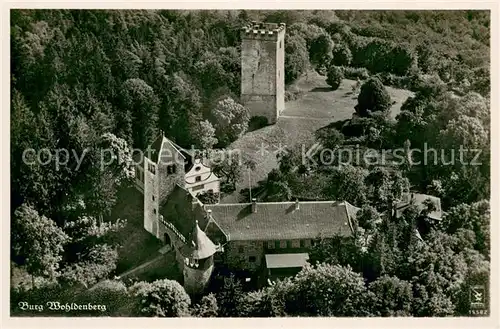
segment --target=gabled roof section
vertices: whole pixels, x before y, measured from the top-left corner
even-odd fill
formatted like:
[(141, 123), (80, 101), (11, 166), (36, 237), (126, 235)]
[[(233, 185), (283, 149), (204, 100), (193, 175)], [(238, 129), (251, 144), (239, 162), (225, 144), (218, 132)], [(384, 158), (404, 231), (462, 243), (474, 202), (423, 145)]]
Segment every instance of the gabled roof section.
[(429, 199), (434, 205), (436, 209), (426, 215), (428, 216), (426, 217), (437, 220), (441, 220), (442, 216), (441, 201), (439, 197), (424, 194), (412, 193), (408, 193), (403, 196), (403, 200), (395, 205), (396, 217), (400, 217), (407, 208), (413, 203), (420, 211), (426, 210), (425, 200)]
[[(180, 151), (176, 145), (170, 140), (164, 136), (163, 131), (153, 142), (149, 147), (150, 152), (149, 156), (150, 160), (154, 162), (155, 163), (159, 163), (158, 162), (163, 151), (165, 147), (165, 144), (168, 144), (168, 146), (180, 155), (182, 159), (186, 160), (186, 157), (184, 153)], [(144, 155), (148, 158), (148, 151), (147, 149)]]
[(295, 239), (312, 239), (321, 236), (331, 237), (336, 235), (351, 236), (353, 232), (351, 221), (358, 209), (346, 202), (326, 201), (299, 202), (297, 210), (297, 202), (275, 202), (255, 203), (256, 211), (252, 213), (252, 203), (204, 205), (206, 210), (211, 210), (211, 214), (214, 220), (230, 240), (272, 240)]

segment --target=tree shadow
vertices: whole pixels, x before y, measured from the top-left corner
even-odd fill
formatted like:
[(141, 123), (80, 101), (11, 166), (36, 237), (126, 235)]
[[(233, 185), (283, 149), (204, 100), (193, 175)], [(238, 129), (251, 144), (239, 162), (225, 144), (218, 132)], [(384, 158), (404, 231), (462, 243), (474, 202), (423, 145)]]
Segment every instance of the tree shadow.
[(344, 120), (336, 121), (331, 123), (316, 130), (317, 133), (321, 131), (328, 130), (333, 128), (337, 130), (342, 132), (342, 128), (343, 128), (345, 124), (351, 121), (351, 119), (346, 119)]
[(267, 118), (263, 116), (254, 116), (249, 119), (248, 127), (247, 132), (251, 132), (265, 127), (269, 125), (270, 125)]
[(329, 92), (333, 91), (333, 88), (329, 87), (316, 87), (310, 90), (312, 92)]
[(252, 186), (251, 191), (251, 197), (250, 194), (250, 190), (249, 188), (245, 188), (240, 190), (240, 194), (239, 201), (243, 203), (247, 202), (251, 202), (251, 199), (255, 198), (258, 200), (262, 200), (265, 195), (266, 189), (266, 184), (267, 180), (262, 180), (258, 182), (257, 182), (256, 186)]

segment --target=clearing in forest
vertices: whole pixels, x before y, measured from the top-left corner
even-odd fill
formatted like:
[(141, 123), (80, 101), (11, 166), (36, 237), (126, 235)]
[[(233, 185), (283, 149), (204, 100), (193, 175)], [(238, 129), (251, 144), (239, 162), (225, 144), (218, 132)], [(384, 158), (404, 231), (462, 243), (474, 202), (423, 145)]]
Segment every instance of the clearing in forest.
[[(354, 112), (354, 107), (357, 103), (357, 95), (353, 94), (352, 87), (356, 84), (354, 80), (344, 79), (337, 90), (332, 90), (325, 81), (325, 77), (320, 75), (316, 72), (309, 72), (293, 84), (289, 89), (298, 90), (303, 94), (296, 100), (287, 102), (284, 110), (281, 114), (277, 123), (254, 131), (249, 132), (230, 145), (230, 149), (239, 149), (241, 153), (256, 162), (256, 168), (249, 174), (244, 174), (237, 185), (237, 191), (223, 197), (221, 203), (232, 203), (241, 201), (240, 190), (249, 187), (249, 181), (253, 187), (260, 181), (266, 179), (269, 172), (278, 166), (275, 152), (281, 147), (297, 145), (307, 145), (314, 141), (314, 135), (317, 130), (335, 121), (349, 120)], [(394, 103), (391, 109), (391, 115), (394, 119), (400, 111), (401, 106), (408, 97), (414, 94), (411, 91), (386, 87)]]

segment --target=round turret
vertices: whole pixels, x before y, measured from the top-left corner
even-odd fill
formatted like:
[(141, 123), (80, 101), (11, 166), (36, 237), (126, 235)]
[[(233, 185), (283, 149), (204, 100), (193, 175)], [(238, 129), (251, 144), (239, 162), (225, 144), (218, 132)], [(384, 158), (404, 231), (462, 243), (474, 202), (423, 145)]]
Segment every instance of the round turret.
[(209, 281), (214, 268), (213, 257), (217, 249), (215, 245), (200, 228), (196, 220), (191, 236), (186, 245), (182, 253), (184, 257), (183, 269), (184, 283), (185, 290), (190, 294), (196, 294), (201, 292), (205, 288)]

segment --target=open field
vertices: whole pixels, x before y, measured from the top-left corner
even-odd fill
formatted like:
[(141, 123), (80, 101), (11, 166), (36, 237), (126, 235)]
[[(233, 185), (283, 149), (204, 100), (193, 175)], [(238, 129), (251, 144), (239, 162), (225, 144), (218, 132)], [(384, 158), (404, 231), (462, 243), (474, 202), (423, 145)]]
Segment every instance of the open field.
[[(285, 108), (276, 124), (247, 133), (231, 145), (231, 149), (239, 149), (242, 153), (255, 161), (257, 167), (251, 173), (251, 185), (255, 186), (257, 182), (266, 179), (268, 173), (278, 165), (275, 152), (280, 147), (299, 145), (310, 145), (314, 140), (315, 131), (333, 122), (350, 119), (354, 111), (354, 107), (357, 103), (357, 95), (352, 95), (352, 87), (357, 81), (344, 79), (338, 89), (334, 91), (326, 84), (324, 77), (315, 72), (309, 72), (307, 76), (303, 76), (291, 88), (302, 91), (304, 93), (299, 99), (285, 103)], [(387, 87), (388, 92), (395, 103), (391, 109), (391, 115), (394, 119), (400, 111), (401, 106), (406, 99), (414, 93), (410, 91)], [(239, 190), (249, 187), (250, 175), (244, 175), (237, 186), (238, 191), (223, 197), (222, 203), (240, 202)]]

